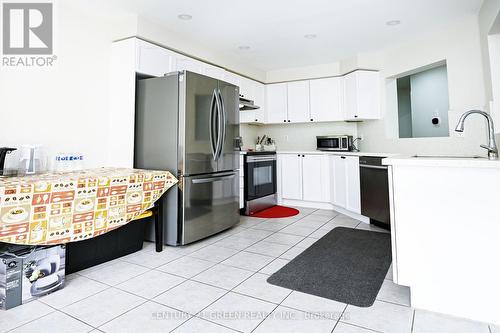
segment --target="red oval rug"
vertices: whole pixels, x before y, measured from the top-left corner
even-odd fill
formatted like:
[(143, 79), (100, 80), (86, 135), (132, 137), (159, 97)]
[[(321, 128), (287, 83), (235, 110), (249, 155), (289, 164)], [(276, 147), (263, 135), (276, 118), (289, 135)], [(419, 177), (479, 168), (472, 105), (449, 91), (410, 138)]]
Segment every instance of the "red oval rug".
[(265, 218), (282, 218), (294, 216), (300, 213), (299, 210), (292, 208), (277, 205), (267, 209), (258, 212), (251, 215), (252, 217)]

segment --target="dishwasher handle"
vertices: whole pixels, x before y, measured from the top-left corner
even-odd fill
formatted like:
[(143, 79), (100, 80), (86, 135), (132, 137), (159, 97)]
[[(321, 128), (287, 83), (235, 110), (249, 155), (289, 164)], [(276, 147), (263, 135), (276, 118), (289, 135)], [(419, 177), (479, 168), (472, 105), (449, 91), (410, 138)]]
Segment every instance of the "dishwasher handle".
[(380, 166), (372, 165), (360, 164), (360, 168), (374, 169), (387, 170), (388, 170), (388, 167), (386, 166)]

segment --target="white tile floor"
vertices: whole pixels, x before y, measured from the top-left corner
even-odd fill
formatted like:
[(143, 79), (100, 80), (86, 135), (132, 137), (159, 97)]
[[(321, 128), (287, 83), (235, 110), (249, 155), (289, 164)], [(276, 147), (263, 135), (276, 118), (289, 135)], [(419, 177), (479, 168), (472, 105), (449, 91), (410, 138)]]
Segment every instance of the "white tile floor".
[(409, 305), (409, 289), (391, 283), (391, 271), (385, 280), (374, 305), (369, 308), (361, 308), (267, 284), (266, 279), (332, 229), (339, 226), (381, 231), (332, 211), (301, 209), (300, 215), (292, 218), (266, 220), (254, 218), (242, 217), (238, 226), (218, 235), (185, 247), (168, 247), (161, 253), (155, 253), (153, 243), (146, 243), (142, 251), (68, 276), (66, 288), (51, 295), (8, 311), (0, 312), (0, 332), (90, 332), (173, 332), (177, 333), (200, 332), (302, 332), (367, 333), (371, 332), (420, 333), (491, 333), (500, 332), (500, 327), (413, 309)]

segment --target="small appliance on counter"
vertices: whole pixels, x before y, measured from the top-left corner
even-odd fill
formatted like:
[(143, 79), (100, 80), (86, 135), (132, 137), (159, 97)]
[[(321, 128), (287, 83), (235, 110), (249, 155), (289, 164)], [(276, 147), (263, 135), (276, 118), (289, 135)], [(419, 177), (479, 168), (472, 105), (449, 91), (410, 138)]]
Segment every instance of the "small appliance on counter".
[(352, 151), (354, 147), (353, 142), (353, 136), (347, 135), (334, 135), (330, 136), (316, 136), (317, 144), (317, 150), (324, 151), (340, 151), (344, 152), (348, 151)]
[(266, 135), (265, 134), (262, 138), (258, 137), (257, 138), (255, 149), (257, 151), (269, 151), (271, 152), (276, 151), (276, 145), (275, 140), (274, 140)]
[(9, 155), (18, 148), (0, 147), (0, 176), (8, 176), (17, 174), (17, 170), (11, 170), (7, 169), (6, 161), (7, 155)]
[(47, 162), (45, 153), (40, 145), (22, 145), (21, 150), (19, 168), (19, 175), (30, 175), (42, 173), (46, 171), (47, 166)]
[(277, 205), (277, 159), (276, 152), (266, 151), (255, 152), (249, 151), (244, 155), (244, 214), (250, 216), (257, 212)]

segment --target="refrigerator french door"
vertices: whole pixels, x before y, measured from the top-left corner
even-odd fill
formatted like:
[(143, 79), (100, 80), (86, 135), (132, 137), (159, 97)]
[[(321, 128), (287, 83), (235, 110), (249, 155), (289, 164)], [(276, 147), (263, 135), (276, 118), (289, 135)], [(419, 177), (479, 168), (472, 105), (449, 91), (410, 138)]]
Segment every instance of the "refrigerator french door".
[(239, 168), (239, 151), (236, 151), (239, 134), (239, 109), (238, 104), (239, 88), (223, 81), (186, 71), (169, 74), (165, 77), (139, 80), (137, 91), (135, 166), (142, 167), (165, 169), (177, 174), (180, 183), (162, 198), (165, 205), (164, 213), (166, 222), (164, 239), (168, 245), (182, 245), (204, 238), (228, 228), (239, 222), (239, 177), (236, 176)]

